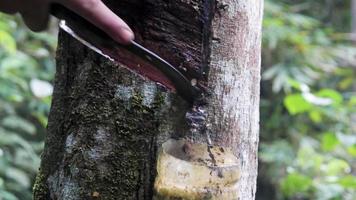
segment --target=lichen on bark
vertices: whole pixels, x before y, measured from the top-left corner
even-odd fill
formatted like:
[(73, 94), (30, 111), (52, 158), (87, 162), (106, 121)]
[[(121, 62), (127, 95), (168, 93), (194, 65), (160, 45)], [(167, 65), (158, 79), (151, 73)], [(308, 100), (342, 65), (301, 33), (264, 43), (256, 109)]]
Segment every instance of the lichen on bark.
[(46, 199), (46, 196), (48, 192), (48, 189), (46, 183), (46, 178), (42, 173), (40, 168), (38, 172), (39, 173), (37, 173), (33, 187), (33, 191), (34, 191), (33, 195), (33, 199)]
[[(154, 168), (157, 134), (164, 129), (158, 126), (163, 122), (172, 97), (166, 93), (164, 88), (149, 81), (145, 80), (129, 71), (103, 59), (88, 50), (65, 34), (61, 32), (60, 39), (63, 46), (67, 46), (72, 52), (59, 49), (58, 54), (64, 62), (58, 62), (54, 98), (51, 114), (56, 116), (50, 117), (49, 134), (51, 134), (47, 139), (45, 151), (43, 155), (41, 182), (48, 190), (43, 192), (39, 187), (35, 187), (36, 199), (149, 199), (152, 194), (152, 186), (155, 172)], [(51, 153), (59, 152), (56, 157)], [(57, 119), (56, 124), (51, 120)], [(79, 52), (74, 49), (81, 49)]]

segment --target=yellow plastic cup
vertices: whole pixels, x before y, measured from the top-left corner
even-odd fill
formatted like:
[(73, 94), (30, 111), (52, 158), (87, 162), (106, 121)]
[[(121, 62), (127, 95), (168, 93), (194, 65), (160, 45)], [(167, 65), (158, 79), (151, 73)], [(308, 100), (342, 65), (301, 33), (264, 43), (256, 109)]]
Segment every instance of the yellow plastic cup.
[(237, 158), (233, 153), (231, 149), (222, 147), (215, 146), (208, 148), (207, 144), (192, 143), (186, 140), (176, 140), (170, 139), (162, 145), (158, 156), (157, 167), (157, 176), (155, 182), (155, 200), (168, 200), (172, 199), (193, 200), (233, 200), (238, 199), (237, 187), (237, 183), (240, 177), (240, 172)]

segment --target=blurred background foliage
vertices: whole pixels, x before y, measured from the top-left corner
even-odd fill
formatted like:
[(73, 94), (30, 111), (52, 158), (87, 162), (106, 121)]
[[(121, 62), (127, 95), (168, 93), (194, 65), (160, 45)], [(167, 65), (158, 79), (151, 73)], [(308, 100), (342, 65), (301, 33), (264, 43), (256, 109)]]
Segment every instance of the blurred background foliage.
[[(356, 196), (356, 111), (356, 45), (350, 39), (350, 25), (351, 19), (350, 0), (265, 0), (265, 16), (263, 26), (263, 51), (261, 99), (261, 133), (259, 174), (257, 200), (354, 200)], [(51, 83), (54, 73), (54, 53), (56, 42), (55, 27), (46, 33), (35, 34), (27, 30), (18, 18), (0, 14), (0, 200), (31, 200), (31, 189), (39, 164), (51, 98), (52, 87)]]
[(51, 100), (52, 86), (49, 82), (53, 79), (55, 67), (54, 62), (54, 52), (56, 45), (56, 38), (55, 34), (46, 33), (36, 34), (29, 31), (22, 23), (18, 17), (12, 17), (0, 13), (0, 200), (27, 200), (32, 199), (32, 187), (34, 179), (40, 163), (40, 154), (43, 148), (43, 142), (49, 109)]
[(337, 0), (266, 0), (265, 4), (265, 13), (263, 25), (262, 81), (261, 86), (261, 139), (259, 155), (260, 163), (258, 186), (258, 199), (279, 199), (343, 200), (354, 200), (356, 196), (356, 84), (356, 42), (350, 40), (351, 22), (351, 1)]

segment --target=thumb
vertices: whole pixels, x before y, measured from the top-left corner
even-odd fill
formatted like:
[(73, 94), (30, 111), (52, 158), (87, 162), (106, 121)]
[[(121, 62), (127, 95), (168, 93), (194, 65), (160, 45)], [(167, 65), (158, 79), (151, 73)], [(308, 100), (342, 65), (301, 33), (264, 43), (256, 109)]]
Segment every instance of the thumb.
[(132, 31), (128, 25), (120, 18), (114, 13), (100, 0), (70, 0), (72, 1), (66, 0), (57, 1), (71, 10), (77, 13), (112, 37), (112, 38), (120, 43), (124, 44), (128, 44), (134, 39), (134, 35)]
[[(33, 31), (41, 31), (47, 28), (48, 23), (49, 19), (49, 5), (47, 1), (37, 0), (36, 0), (29, 2), (30, 1), (25, 1), (22, 5), (20, 11), (20, 13), (23, 18), (26, 25)], [(29, 4), (33, 3), (32, 4), (32, 5)], [(33, 8), (35, 7), (36, 9)]]

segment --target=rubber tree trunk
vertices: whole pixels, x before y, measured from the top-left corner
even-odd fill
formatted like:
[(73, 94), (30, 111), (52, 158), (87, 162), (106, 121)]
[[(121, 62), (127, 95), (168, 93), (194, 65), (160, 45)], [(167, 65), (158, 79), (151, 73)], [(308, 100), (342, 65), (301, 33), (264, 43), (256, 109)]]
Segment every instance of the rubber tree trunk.
[(93, 52), (62, 31), (59, 35), (59, 43), (57, 55), (57, 70), (55, 80), (55, 87), (41, 167), (34, 186), (34, 200), (51, 199), (61, 200), (94, 199), (152, 199), (154, 194), (153, 186), (156, 174), (157, 153), (164, 142), (171, 138), (185, 138), (191, 141), (205, 143), (210, 139), (213, 145), (231, 148), (239, 161), (240, 177), (236, 191), (238, 199), (249, 200), (254, 199), (256, 188), (259, 121), (259, 99), (261, 28), (263, 1), (227, 0), (216, 1), (210, 0), (143, 0), (107, 0), (106, 4), (128, 22), (135, 32), (137, 41), (158, 54), (176, 66), (200, 88), (204, 91), (204, 95), (192, 107), (177, 95), (168, 91), (163, 87), (131, 72), (121, 65), (117, 65)]

